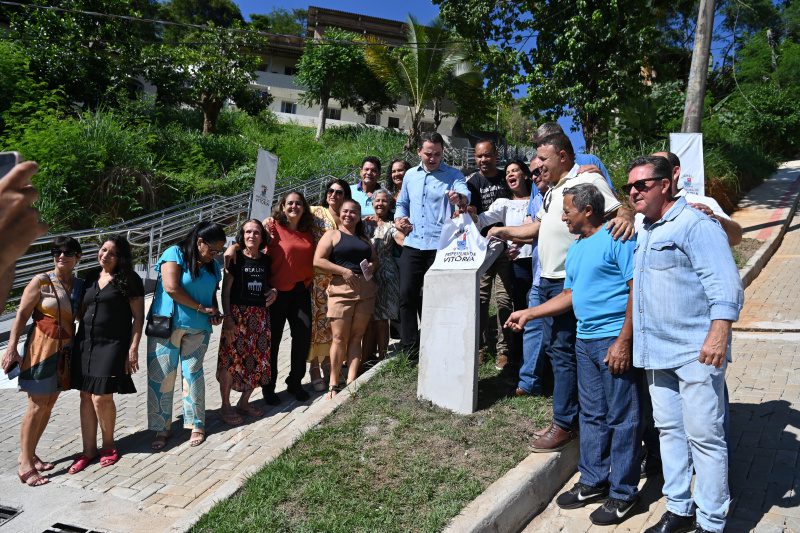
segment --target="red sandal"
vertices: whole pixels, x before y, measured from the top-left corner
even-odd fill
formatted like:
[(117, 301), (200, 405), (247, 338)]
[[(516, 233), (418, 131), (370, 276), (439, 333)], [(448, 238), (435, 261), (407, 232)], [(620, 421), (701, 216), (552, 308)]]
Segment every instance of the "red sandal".
[(68, 470), (69, 474), (76, 474), (82, 471), (90, 465), (97, 457), (89, 457), (84, 454), (81, 454), (77, 456)]
[[(34, 468), (29, 471), (23, 474), (17, 474), (21, 482), (31, 487), (37, 487), (48, 483), (51, 481), (47, 478), (42, 476), (36, 468)], [(32, 479), (31, 483), (27, 482)]]
[(114, 465), (120, 458), (120, 455), (115, 448), (110, 449), (104, 449), (100, 451), (100, 463), (101, 467), (106, 467)]

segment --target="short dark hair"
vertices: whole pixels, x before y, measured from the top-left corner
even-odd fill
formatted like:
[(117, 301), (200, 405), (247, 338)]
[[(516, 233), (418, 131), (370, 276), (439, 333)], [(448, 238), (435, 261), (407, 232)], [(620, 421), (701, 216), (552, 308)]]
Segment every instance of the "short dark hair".
[(381, 171), (381, 163), (379, 159), (375, 156), (365, 156), (362, 161), (360, 168), (363, 168), (364, 164), (368, 162), (372, 163), (377, 169), (378, 173), (382, 172)]
[(352, 199), (352, 192), (348, 183), (344, 180), (340, 178), (334, 178), (327, 182), (321, 194), (319, 205), (324, 207), (328, 207), (327, 200), (327, 191), (331, 185), (336, 184), (340, 185), (344, 190), (344, 199), (347, 200)]
[(544, 146), (549, 145), (554, 147), (557, 152), (565, 151), (570, 158), (574, 160), (575, 156), (573, 145), (567, 136), (563, 133), (558, 133), (550, 135), (544, 137), (538, 141), (538, 146)]
[(476, 149), (478, 145), (488, 143), (492, 145), (492, 149), (496, 152), (497, 151), (497, 147), (494, 140), (493, 140), (489, 138), (481, 138), (475, 143), (475, 147)]
[(303, 208), (303, 213), (298, 224), (298, 231), (305, 232), (311, 231), (314, 221), (310, 206), (303, 193), (297, 190), (292, 190), (281, 196), (278, 203), (273, 207), (272, 216), (277, 223), (285, 227), (288, 227), (288, 221), (283, 209), (289, 196), (294, 194), (300, 197)]
[(679, 157), (675, 154), (671, 152), (666, 152), (667, 156), (666, 157), (669, 162), (673, 168), (678, 167), (682, 166), (681, 165)]
[(418, 149), (422, 149), (424, 143), (429, 142), (434, 144), (438, 144), (444, 148), (445, 143), (442, 135), (437, 132), (425, 132), (420, 135), (420, 139), (418, 145)]
[(652, 177), (658, 179), (667, 179), (671, 180), (672, 176), (672, 167), (668, 159), (662, 156), (640, 156), (633, 160), (628, 166), (625, 173), (628, 174), (634, 169), (638, 167), (648, 165), (652, 166)]
[(52, 245), (52, 249), (64, 249), (79, 255), (82, 255), (82, 249), (80, 244), (77, 240), (69, 236), (61, 235), (54, 238)]
[(573, 204), (578, 211), (583, 211), (587, 206), (591, 206), (593, 215), (603, 218), (605, 211), (605, 200), (602, 194), (597, 187), (592, 184), (586, 183), (582, 183), (565, 189), (563, 192), (564, 197), (571, 195)]

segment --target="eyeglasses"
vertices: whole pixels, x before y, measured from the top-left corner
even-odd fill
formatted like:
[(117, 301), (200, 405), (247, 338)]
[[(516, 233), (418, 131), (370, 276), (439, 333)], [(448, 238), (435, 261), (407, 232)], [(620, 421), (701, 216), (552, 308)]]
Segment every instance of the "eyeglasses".
[(77, 256), (77, 252), (69, 250), (66, 250), (54, 248), (50, 252), (53, 257), (56, 258), (60, 257), (63, 253), (64, 256), (69, 258)]
[(216, 256), (225, 252), (222, 250), (218, 250), (214, 249), (209, 246), (209, 251), (210, 255), (215, 256)]
[(660, 178), (652, 177), (638, 180), (632, 183), (621, 186), (623, 191), (627, 195), (629, 195), (634, 187), (639, 193), (649, 188), (646, 184), (646, 182), (660, 180), (666, 178)]
[(329, 195), (340, 196), (344, 196), (344, 190), (340, 189), (329, 188), (327, 191), (328, 196)]
[(542, 167), (538, 167), (532, 170), (531, 171), (532, 176), (539, 177), (542, 171)]

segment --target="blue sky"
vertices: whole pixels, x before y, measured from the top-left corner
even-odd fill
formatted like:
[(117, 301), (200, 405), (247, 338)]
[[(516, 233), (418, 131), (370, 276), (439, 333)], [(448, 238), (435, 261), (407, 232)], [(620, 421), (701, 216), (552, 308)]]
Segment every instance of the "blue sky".
[(368, 2), (361, 0), (326, 0), (322, 2), (315, 2), (291, 0), (285, 0), (278, 4), (254, 0), (233, 0), (239, 6), (243, 16), (248, 20), (250, 13), (263, 14), (272, 11), (273, 7), (281, 7), (289, 10), (297, 8), (306, 9), (311, 5), (394, 20), (404, 21), (409, 13), (413, 14), (420, 22), (427, 23), (439, 14), (439, 7), (435, 6), (428, 0), (406, 0), (402, 2), (388, 2), (384, 1)]

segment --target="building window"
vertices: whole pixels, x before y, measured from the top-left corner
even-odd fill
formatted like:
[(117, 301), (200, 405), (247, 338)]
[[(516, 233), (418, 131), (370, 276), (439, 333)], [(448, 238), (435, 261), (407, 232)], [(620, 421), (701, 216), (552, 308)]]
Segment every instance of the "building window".
[(400, 125), (400, 121), (399, 117), (389, 117), (388, 120), (388, 127), (391, 128), (399, 129)]
[(430, 122), (421, 122), (420, 126), (420, 130), (423, 132), (435, 132), (436, 130), (434, 123)]
[(379, 126), (380, 124), (381, 115), (377, 113), (368, 113), (365, 117), (365, 123), (369, 125), (374, 125)]
[(328, 108), (326, 116), (327, 119), (340, 120), (341, 120), (341, 109), (333, 108)]
[(296, 70), (297, 70), (295, 66), (285, 66), (284, 69), (284, 74), (289, 76), (293, 76), (296, 74)]
[(297, 104), (293, 102), (283, 101), (281, 103), (281, 113), (296, 114), (297, 112)]

